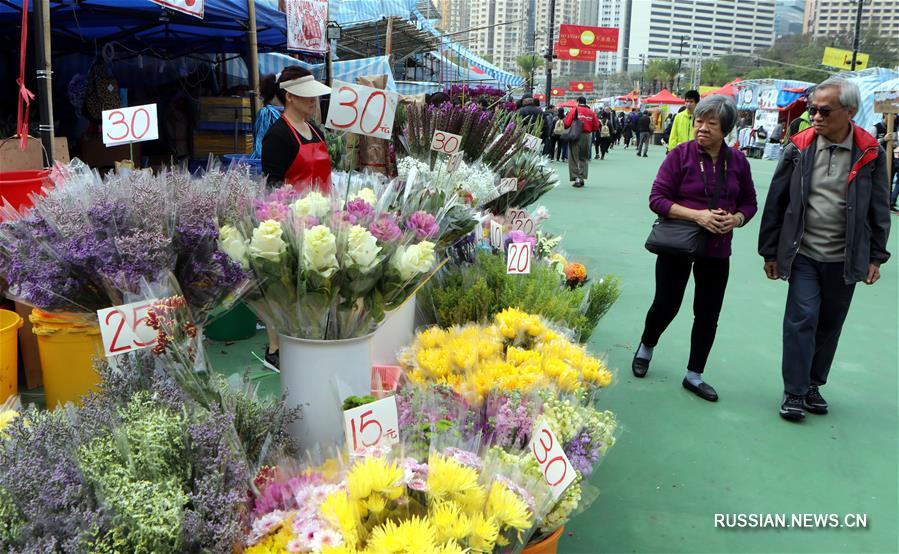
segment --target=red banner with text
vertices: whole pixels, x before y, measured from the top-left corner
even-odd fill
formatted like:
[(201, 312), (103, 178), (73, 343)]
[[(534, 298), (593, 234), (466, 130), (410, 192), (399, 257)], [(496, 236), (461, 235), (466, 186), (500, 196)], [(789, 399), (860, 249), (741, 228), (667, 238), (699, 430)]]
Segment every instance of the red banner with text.
[(576, 92), (594, 92), (594, 83), (590, 81), (569, 81), (569, 90)]
[(562, 24), (560, 27), (559, 38), (559, 45), (564, 48), (575, 48), (583, 50), (588, 50), (614, 52), (618, 51), (619, 35), (619, 29), (608, 27), (598, 27)]
[(596, 62), (596, 50), (587, 50), (571, 47), (569, 48), (563, 47), (558, 43), (556, 45), (556, 57), (562, 60), (585, 61)]

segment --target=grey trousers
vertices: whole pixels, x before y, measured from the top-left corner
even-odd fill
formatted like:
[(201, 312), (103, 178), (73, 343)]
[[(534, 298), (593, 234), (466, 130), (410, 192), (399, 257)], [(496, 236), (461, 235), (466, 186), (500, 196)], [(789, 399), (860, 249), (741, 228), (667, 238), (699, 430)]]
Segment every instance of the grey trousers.
[(577, 179), (586, 180), (588, 175), (592, 133), (583, 132), (578, 141), (570, 144), (568, 161), (569, 165), (569, 180), (574, 181)]
[(653, 134), (648, 132), (646, 133), (641, 133), (640, 138), (638, 145), (637, 155), (646, 154), (648, 153), (648, 147)]

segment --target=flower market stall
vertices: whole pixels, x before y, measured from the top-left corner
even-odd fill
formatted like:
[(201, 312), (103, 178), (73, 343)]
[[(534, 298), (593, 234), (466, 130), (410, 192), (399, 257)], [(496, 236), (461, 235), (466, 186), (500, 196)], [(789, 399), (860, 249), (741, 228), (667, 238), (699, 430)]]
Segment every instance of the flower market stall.
[[(327, 137), (333, 160), (330, 189), (273, 187), (241, 165), (210, 162), (204, 171), (121, 169), (103, 176), (77, 160), (53, 168), (48, 186), (29, 208), (3, 205), (0, 226), (0, 283), (7, 296), (33, 307), (44, 372), (47, 409), (18, 405), (14, 396), (0, 410), (0, 548), (11, 551), (183, 553), (188, 552), (490, 552), (553, 551), (567, 521), (599, 498), (589, 481), (621, 433), (617, 416), (602, 407), (603, 389), (613, 384), (613, 370), (585, 344), (618, 296), (618, 280), (567, 258), (561, 238), (542, 230), (550, 215), (538, 200), (558, 185), (558, 176), (533, 143), (534, 130), (504, 109), (404, 104), (389, 142), (394, 156), (384, 172), (358, 171), (344, 132)], [(279, 340), (280, 366), (255, 370), (278, 376), (281, 395), (263, 395), (250, 375), (222, 376), (209, 359), (204, 331), (222, 313), (242, 301)]]

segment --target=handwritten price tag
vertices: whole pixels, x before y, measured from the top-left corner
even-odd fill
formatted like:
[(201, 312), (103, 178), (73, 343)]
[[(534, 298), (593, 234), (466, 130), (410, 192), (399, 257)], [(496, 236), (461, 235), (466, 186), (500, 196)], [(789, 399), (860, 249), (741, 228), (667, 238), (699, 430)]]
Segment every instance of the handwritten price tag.
[(354, 452), (378, 446), (390, 446), (399, 442), (398, 425), (398, 416), (395, 397), (391, 396), (344, 412), (345, 433), (348, 446)]
[(491, 219), (490, 223), (490, 227), (489, 238), (491, 246), (495, 248), (501, 248), (503, 240), (504, 233), (503, 232), (503, 226)]
[(497, 190), (500, 195), (517, 190), (518, 182), (517, 178), (504, 178), (500, 180), (500, 184)]
[(130, 143), (157, 140), (159, 136), (158, 129), (157, 108), (156, 104), (149, 104), (140, 106), (103, 111), (101, 115), (102, 123), (102, 134), (103, 142), (107, 147)]
[(438, 130), (435, 130), (431, 145), (432, 150), (449, 155), (454, 154), (459, 151), (461, 144), (462, 136)]
[(521, 209), (509, 209), (507, 212), (507, 220), (510, 221), (511, 231), (521, 231), (530, 236), (534, 236), (536, 229), (536, 224), (533, 219), (529, 217), (527, 210)]
[(531, 251), (529, 242), (521, 243), (510, 243), (507, 252), (507, 274), (529, 274), (531, 267)]
[(525, 134), (524, 145), (528, 149), (536, 151), (540, 146), (542, 142), (540, 138), (531, 134)]
[(446, 169), (447, 173), (453, 173), (458, 169), (461, 164), (463, 156), (464, 155), (460, 152), (453, 154), (449, 157), (447, 162)]
[(545, 481), (549, 486), (556, 501), (572, 483), (576, 479), (576, 474), (559, 441), (552, 431), (545, 422), (540, 422), (534, 433), (530, 445), (531, 452), (537, 462)]
[(97, 311), (105, 354), (109, 357), (143, 349), (155, 345), (157, 333), (147, 325), (148, 315), (147, 311), (156, 300), (147, 300), (139, 302), (103, 309)]
[(333, 84), (328, 113), (325, 124), (329, 128), (361, 134), (383, 139), (391, 139), (396, 108), (398, 103), (398, 95), (392, 92), (365, 86), (335, 80)]

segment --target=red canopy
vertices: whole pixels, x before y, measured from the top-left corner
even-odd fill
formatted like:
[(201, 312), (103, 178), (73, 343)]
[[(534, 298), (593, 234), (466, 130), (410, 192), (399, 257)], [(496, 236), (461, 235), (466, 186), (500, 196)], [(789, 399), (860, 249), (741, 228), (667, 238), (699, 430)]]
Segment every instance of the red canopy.
[(735, 91), (732, 85), (735, 83), (742, 81), (739, 77), (733, 80), (720, 88), (713, 91), (709, 94), (722, 95), (727, 95), (732, 97), (736, 97)]
[(666, 89), (662, 89), (658, 94), (649, 97), (643, 100), (643, 104), (683, 104), (685, 103), (683, 99), (679, 98)]

